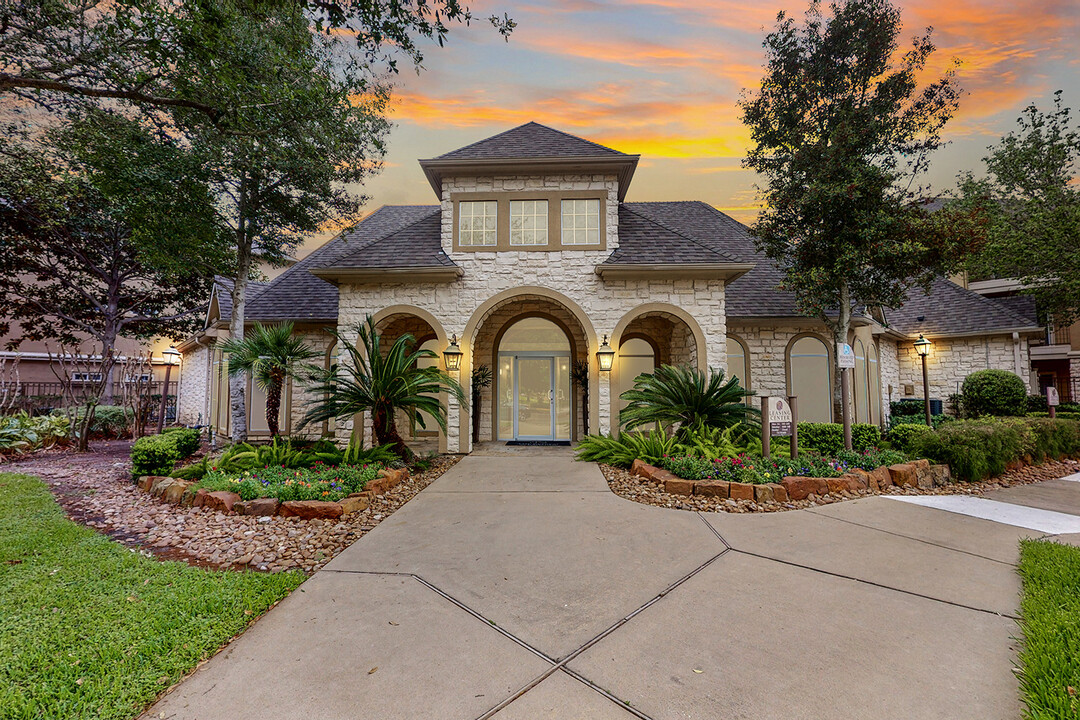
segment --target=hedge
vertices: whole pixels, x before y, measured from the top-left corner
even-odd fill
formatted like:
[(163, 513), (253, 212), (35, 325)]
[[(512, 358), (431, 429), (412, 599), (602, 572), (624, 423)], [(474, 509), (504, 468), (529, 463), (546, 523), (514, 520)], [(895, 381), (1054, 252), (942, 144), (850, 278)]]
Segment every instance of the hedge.
[[(1075, 420), (1080, 421), (1080, 411), (1062, 410), (1058, 409), (1055, 414), (1058, 419)], [(1035, 418), (1049, 418), (1049, 411), (1042, 411), (1040, 412), (1028, 412), (1026, 417)]]
[(198, 430), (184, 428), (171, 431), (158, 435), (148, 436), (138, 439), (134, 444), (131, 452), (132, 470), (133, 478), (148, 475), (168, 476), (174, 469), (176, 462), (191, 455), (198, 450), (200, 443), (200, 435)]
[(976, 481), (1004, 473), (1008, 464), (1028, 456), (1037, 461), (1080, 455), (1080, 422), (1061, 419), (1010, 419), (1004, 420), (982, 419), (951, 422), (932, 432), (923, 432), (912, 439), (909, 452), (914, 455), (949, 465), (954, 476), (961, 480)]
[(973, 372), (965, 378), (962, 385), (961, 402), (964, 415), (969, 417), (994, 416), (1012, 416), (1025, 414), (1027, 409), (1027, 389), (1022, 379), (1014, 373), (1004, 370), (987, 369)]
[[(822, 423), (800, 422), (798, 428), (800, 446), (812, 448), (825, 455), (832, 456), (844, 450), (843, 425), (839, 423)], [(876, 425), (856, 423), (852, 425), (852, 444), (853, 450), (860, 452), (877, 447), (881, 441), (881, 431)]]
[(889, 432), (889, 439), (894, 448), (903, 451), (909, 451), (915, 439), (925, 434), (933, 433), (933, 429), (925, 424), (909, 423), (894, 426)]

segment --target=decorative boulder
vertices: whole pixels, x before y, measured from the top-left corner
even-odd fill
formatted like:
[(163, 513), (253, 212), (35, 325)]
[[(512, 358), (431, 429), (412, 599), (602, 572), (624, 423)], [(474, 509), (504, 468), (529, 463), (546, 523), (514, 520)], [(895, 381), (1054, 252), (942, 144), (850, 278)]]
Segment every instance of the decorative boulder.
[(708, 481), (702, 481), (695, 483), (694, 490), (694, 494), (700, 496), (724, 498), (729, 498), (729, 481), (710, 480)]
[(350, 496), (337, 502), (341, 506), (343, 514), (349, 514), (367, 509), (369, 505), (368, 498), (361, 496)]
[(819, 478), (795, 476), (789, 476), (782, 479), (780, 484), (784, 487), (790, 500), (802, 500), (807, 498), (810, 494), (820, 495), (824, 495), (828, 493), (828, 484), (824, 478)]
[(212, 510), (224, 512), (231, 512), (236, 503), (241, 502), (241, 498), (237, 493), (226, 491), (209, 492), (203, 499), (203, 507)]
[(338, 502), (318, 501), (286, 501), (280, 505), (279, 514), (284, 517), (297, 517), (303, 519), (335, 519), (343, 515), (343, 508)]
[(673, 475), (664, 471), (659, 471), (670, 477), (665, 477), (663, 481), (664, 491), (670, 494), (689, 496), (694, 494), (695, 481), (686, 480)]
[(745, 483), (731, 482), (729, 486), (729, 498), (736, 500), (741, 500), (754, 501), (754, 485)]
[(256, 499), (236, 503), (233, 508), (236, 513), (240, 515), (255, 516), (272, 516), (276, 514), (281, 501), (275, 498), (256, 498)]
[(172, 483), (165, 487), (160, 496), (163, 501), (173, 504), (179, 504), (183, 498), (188, 489), (194, 482), (176, 479)]
[(890, 466), (888, 468), (893, 484), (903, 487), (917, 487), (917, 479), (916, 468), (913, 464), (907, 463), (903, 463)]

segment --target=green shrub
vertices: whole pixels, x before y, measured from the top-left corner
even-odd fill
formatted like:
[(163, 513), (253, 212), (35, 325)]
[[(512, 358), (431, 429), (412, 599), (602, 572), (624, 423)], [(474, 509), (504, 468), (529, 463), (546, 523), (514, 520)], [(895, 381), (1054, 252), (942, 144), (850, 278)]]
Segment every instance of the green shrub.
[(904, 399), (890, 402), (890, 416), (918, 415), (924, 413), (924, 404), (923, 400), (909, 399)]
[(663, 458), (676, 452), (677, 440), (663, 431), (654, 429), (647, 434), (639, 432), (622, 432), (617, 439), (611, 436), (589, 435), (579, 443), (576, 453), (577, 459), (587, 461), (604, 463), (621, 467), (629, 467), (635, 459), (640, 459), (649, 464), (658, 465)]
[(701, 420), (691, 427), (681, 429), (678, 435), (679, 443), (675, 451), (682, 454), (699, 456), (710, 460), (722, 457), (729, 457), (750, 451), (761, 453), (761, 440), (754, 428), (742, 424), (730, 426), (722, 429), (705, 425)]
[(132, 471), (133, 477), (140, 477), (146, 475), (155, 475), (160, 476), (169, 475), (173, 470), (176, 462), (181, 458), (175, 442), (168, 434), (140, 437), (133, 445), (131, 453)]
[(886, 466), (905, 462), (907, 458), (905, 454), (897, 450), (885, 450), (874, 448), (870, 448), (863, 451), (842, 451), (837, 454), (835, 460), (845, 469), (860, 468), (866, 470), (871, 470), (884, 465)]
[(361, 491), (374, 479), (383, 467), (380, 463), (360, 466), (344, 465), (335, 467), (318, 465), (312, 468), (297, 469), (274, 466), (234, 474), (217, 470), (209, 472), (200, 481), (196, 487), (214, 491), (224, 490), (238, 493), (244, 501), (262, 497), (273, 497), (282, 501), (303, 500), (317, 500), (334, 501), (342, 499), (352, 493)]
[(661, 458), (659, 466), (685, 479), (698, 480), (713, 479), (751, 484), (778, 483), (784, 476), (795, 475), (807, 477), (837, 477), (847, 470), (842, 464), (814, 453), (807, 453), (794, 460), (775, 457), (767, 459), (755, 454), (742, 454), (732, 457), (724, 457), (711, 460), (694, 456), (678, 455)]
[(853, 450), (861, 452), (878, 447), (881, 443), (882, 437), (880, 428), (872, 424), (856, 423), (852, 425), (852, 440)]
[(199, 450), (201, 443), (201, 436), (198, 430), (186, 428), (172, 428), (165, 431), (165, 434), (173, 441), (176, 446), (180, 460), (192, 455)]
[(1030, 432), (1023, 422), (1009, 422), (977, 420), (951, 422), (932, 432), (924, 432), (911, 440), (910, 454), (949, 465), (953, 475), (959, 479), (967, 481), (976, 481), (1003, 473), (1009, 463), (1018, 460), (1024, 455)]
[[(898, 415), (890, 416), (889, 423), (890, 429), (896, 426), (907, 424), (925, 425), (925, 413), (921, 411), (916, 415)], [(954, 418), (947, 415), (931, 415), (932, 426), (936, 428), (947, 422), (951, 422)]]
[[(1080, 420), (1080, 412), (1076, 411), (1065, 411), (1058, 409), (1055, 414), (1057, 419), (1070, 420)], [(1049, 418), (1049, 411), (1043, 411), (1041, 412), (1028, 412), (1026, 417), (1035, 418)]]
[(1066, 457), (1080, 454), (1080, 422), (1067, 419), (1059, 419), (1051, 420), (1047, 418), (1027, 420), (1026, 425), (1030, 428), (1032, 440), (1031, 454), (1035, 460), (1041, 461), (1049, 459), (1057, 460)]
[(932, 433), (934, 430), (924, 424), (914, 423), (905, 423), (893, 427), (889, 432), (889, 440), (896, 449), (903, 451), (909, 451), (915, 439), (925, 434)]
[(0, 416), (0, 456), (7, 454), (20, 454), (50, 447), (67, 439), (70, 433), (70, 422), (68, 417), (61, 415), (49, 415), (32, 417), (23, 410), (13, 415)]
[(838, 423), (822, 423), (800, 422), (798, 426), (798, 432), (800, 448), (812, 448), (825, 455), (833, 455), (844, 448), (843, 435), (843, 426)]
[(170, 475), (172, 477), (185, 480), (201, 480), (210, 470), (209, 462), (210, 458), (207, 454), (198, 462), (173, 471)]
[(962, 385), (961, 400), (964, 414), (969, 417), (994, 416), (1012, 416), (1025, 413), (1027, 405), (1027, 391), (1023, 380), (1011, 371), (988, 369), (974, 372), (966, 377)]
[(118, 406), (99, 405), (95, 409), (94, 417), (90, 427), (90, 433), (95, 436), (120, 437), (127, 434), (129, 418), (129, 413), (124, 407)]

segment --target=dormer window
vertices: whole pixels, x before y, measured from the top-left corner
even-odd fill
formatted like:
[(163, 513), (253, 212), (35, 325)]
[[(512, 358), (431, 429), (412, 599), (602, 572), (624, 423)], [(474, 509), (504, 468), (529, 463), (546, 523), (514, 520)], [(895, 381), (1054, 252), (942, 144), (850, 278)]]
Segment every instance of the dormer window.
[(562, 245), (598, 245), (600, 241), (600, 201), (596, 199), (563, 199), (561, 205), (561, 217)]
[(548, 200), (522, 200), (509, 202), (510, 210), (510, 246), (542, 246), (548, 244)]
[(497, 245), (497, 209), (498, 203), (494, 201), (460, 201), (458, 209), (459, 224), (458, 231), (459, 244), (464, 247), (481, 247)]

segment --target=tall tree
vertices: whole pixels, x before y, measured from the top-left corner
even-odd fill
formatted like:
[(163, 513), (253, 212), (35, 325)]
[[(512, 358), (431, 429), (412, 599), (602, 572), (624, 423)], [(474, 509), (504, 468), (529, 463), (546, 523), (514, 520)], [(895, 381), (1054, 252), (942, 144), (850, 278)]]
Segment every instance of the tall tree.
[(980, 180), (969, 174), (962, 178), (960, 205), (984, 204), (992, 207), (992, 220), (986, 248), (969, 258), (969, 271), (978, 276), (1017, 278), (1024, 285), (1024, 292), (1035, 297), (1037, 306), (1061, 325), (1080, 317), (1080, 183), (1080, 125), (1072, 118), (1070, 109), (1062, 104), (1061, 91), (1056, 91), (1052, 110), (1044, 112), (1034, 105), (1028, 106), (1018, 120), (1019, 132), (1011, 132), (989, 148), (990, 154), (984, 158), (987, 174)]
[(107, 113), (82, 114), (70, 125), (51, 131), (38, 144), (3, 143), (0, 147), (0, 306), (5, 307), (5, 320), (18, 322), (20, 331), (11, 341), (13, 347), (30, 338), (75, 346), (88, 337), (100, 347), (104, 373), (109, 374), (118, 336), (139, 339), (163, 335), (182, 338), (196, 326), (213, 271), (228, 257), (228, 249), (215, 234), (214, 218), (195, 214), (191, 208), (211, 208), (205, 183), (188, 153), (167, 136), (150, 134), (141, 125)]
[(746, 92), (739, 106), (753, 142), (743, 166), (762, 174), (765, 207), (751, 229), (759, 249), (779, 265), (784, 274), (783, 287), (794, 292), (800, 311), (825, 323), (837, 342), (847, 342), (853, 310), (860, 306), (898, 307), (913, 285), (926, 285), (957, 263), (965, 245), (978, 241), (983, 215), (958, 209), (927, 214), (917, 197), (916, 180), (926, 168), (928, 155), (942, 144), (940, 132), (958, 107), (959, 90), (952, 72), (920, 88), (918, 80), (934, 50), (930, 30), (914, 38), (911, 49), (899, 54), (900, 11), (887, 0), (837, 0), (825, 14), (819, 2), (811, 2), (802, 25), (780, 12), (775, 29), (765, 37), (766, 71), (760, 89)]

